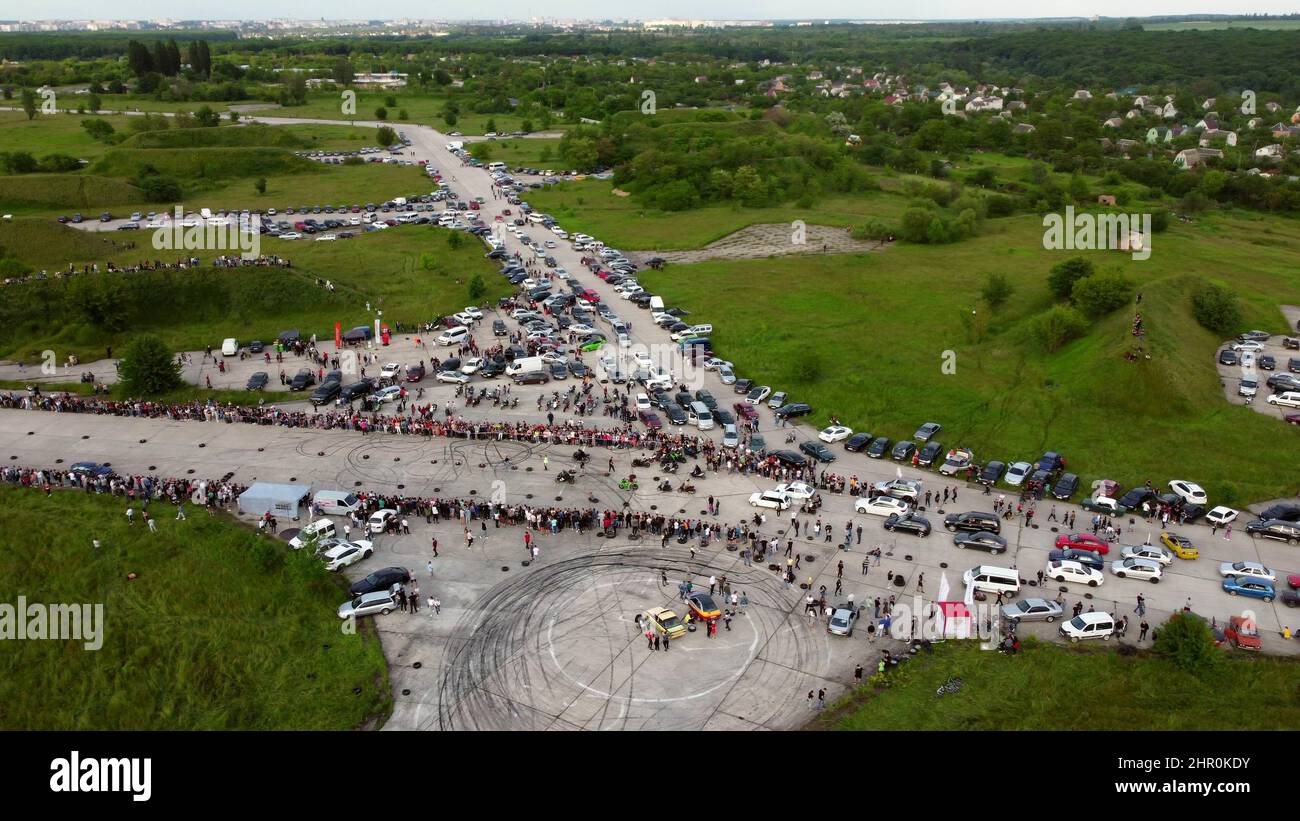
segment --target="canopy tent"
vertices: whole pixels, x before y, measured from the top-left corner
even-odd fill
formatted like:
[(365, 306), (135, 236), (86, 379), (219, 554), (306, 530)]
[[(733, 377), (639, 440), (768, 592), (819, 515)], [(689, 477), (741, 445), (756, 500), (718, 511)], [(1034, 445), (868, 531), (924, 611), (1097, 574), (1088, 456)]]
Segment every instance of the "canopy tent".
[(300, 332), (296, 329), (281, 331), (278, 336), (279, 341), (286, 343), (294, 342), (300, 339)]
[(268, 512), (275, 516), (288, 516), (297, 519), (299, 507), (311, 493), (311, 486), (307, 485), (256, 482), (238, 497), (239, 512), (260, 517)]

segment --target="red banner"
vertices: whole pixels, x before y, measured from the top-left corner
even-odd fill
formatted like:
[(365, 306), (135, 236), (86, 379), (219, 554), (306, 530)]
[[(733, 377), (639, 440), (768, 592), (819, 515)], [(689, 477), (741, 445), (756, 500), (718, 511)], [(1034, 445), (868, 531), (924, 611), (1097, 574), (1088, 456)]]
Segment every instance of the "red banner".
[(335, 329), (335, 341), (336, 349), (342, 348), (341, 327), (341, 323), (337, 322), (336, 321), (334, 331)]

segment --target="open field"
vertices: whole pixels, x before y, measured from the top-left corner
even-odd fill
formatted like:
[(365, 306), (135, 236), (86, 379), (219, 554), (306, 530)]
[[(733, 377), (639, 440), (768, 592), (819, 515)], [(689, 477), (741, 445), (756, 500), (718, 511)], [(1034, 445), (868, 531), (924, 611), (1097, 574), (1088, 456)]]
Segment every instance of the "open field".
[[(1137, 283), (1147, 335), (1142, 343), (1153, 358), (1134, 364), (1122, 358), (1134, 341), (1128, 332), (1132, 309), (1121, 309), (1095, 323), (1089, 334), (1052, 355), (1036, 350), (1024, 322), (1051, 304), (1045, 281), (1049, 267), (1075, 253), (1043, 250), (1041, 221), (1031, 216), (990, 221), (981, 237), (941, 247), (901, 243), (882, 253), (707, 262), (642, 273), (646, 287), (692, 312), (692, 320), (714, 324), (713, 346), (744, 375), (813, 405), (818, 422), (834, 414), (856, 430), (905, 439), (924, 421), (940, 421), (945, 444), (972, 446), (978, 459), (1033, 460), (1045, 450), (1060, 450), (1085, 482), (1110, 477), (1127, 486), (1188, 475), (1205, 486), (1216, 504), (1292, 495), (1300, 485), (1293, 468), (1296, 429), (1224, 401), (1213, 357), (1220, 341), (1191, 318), (1189, 292), (1201, 272), (1233, 272), (1227, 280), (1240, 293), (1247, 323), (1279, 333), (1286, 329), (1278, 305), (1300, 298), (1300, 280), (1292, 263), (1300, 252), (1300, 229), (1288, 222), (1253, 215), (1214, 217), (1155, 236), (1152, 257), (1143, 263), (1117, 253), (1090, 252), (1099, 269), (1120, 269)], [(987, 272), (1002, 271), (1016, 290), (978, 339), (965, 330), (962, 315), (986, 310), (978, 297)], [(947, 351), (955, 358), (955, 374), (941, 372)]]
[[(0, 338), (4, 357), (35, 361), (43, 349), (56, 350), (60, 363), (72, 352), (85, 361), (98, 359), (108, 345), (120, 346), (135, 331), (157, 332), (174, 350), (197, 350), (233, 335), (243, 339), (272, 339), (287, 328), (332, 339), (335, 320), (347, 327), (373, 322), (374, 314), (364, 306), (382, 309), (387, 323), (429, 321), (473, 303), (466, 290), (473, 274), (481, 274), (488, 291), (482, 301), (494, 301), (508, 292), (508, 286), (484, 256), (482, 244), (470, 241), (454, 251), (447, 245), (448, 230), (423, 226), (406, 226), (329, 243), (264, 239), (263, 251), (291, 258), (292, 269), (254, 267), (91, 275), (119, 280), (126, 291), (127, 320), (122, 332), (110, 333), (81, 322), (68, 303), (67, 291), (76, 280), (53, 280), (11, 286), (0, 309), (8, 330)], [(0, 229), (0, 245), (11, 228), (30, 238), (49, 236), (52, 231), (44, 226), (24, 229), (31, 221), (21, 219)], [(157, 254), (137, 248), (99, 257), (98, 262), (113, 259), (124, 264)], [(91, 242), (75, 248), (77, 255), (111, 248)], [(80, 256), (48, 262), (53, 269), (87, 259)], [(317, 278), (334, 283), (333, 293), (316, 284)], [(165, 313), (153, 309), (157, 305), (169, 306)], [(62, 232), (73, 230), (51, 223)], [(213, 255), (199, 253), (204, 262)]]
[[(512, 169), (517, 166), (546, 163), (557, 168), (564, 163), (559, 158), (560, 139), (535, 139), (515, 138), (515, 139), (473, 143), (476, 149), (482, 146), (490, 146), (490, 161), (503, 161)], [(480, 150), (474, 150), (474, 156), (481, 157)]]
[[(356, 115), (344, 115), (341, 110), (341, 92), (310, 92), (305, 106), (291, 106), (258, 112), (269, 116), (312, 119), (345, 119), (374, 120), (376, 109), (382, 106), (388, 110), (387, 122), (398, 131), (404, 122), (430, 125), (443, 132), (460, 131), (466, 134), (481, 134), (486, 132), (488, 120), (493, 120), (498, 132), (511, 132), (522, 128), (523, 118), (510, 113), (484, 114), (462, 111), (454, 127), (447, 125), (442, 118), (442, 111), (447, 98), (411, 90), (389, 92), (358, 90), (356, 94)], [(408, 119), (404, 121), (399, 119), (401, 109), (407, 110)], [(390, 96), (396, 98), (397, 105), (389, 106), (386, 101)], [(533, 127), (540, 130), (541, 123), (534, 118)], [(552, 124), (551, 128), (559, 128), (564, 126)], [(463, 109), (466, 101), (460, 101)]]
[(119, 132), (130, 133), (128, 126), (133, 118), (125, 115), (71, 114), (41, 115), (30, 121), (22, 111), (0, 111), (0, 145), (6, 151), (26, 151), (39, 158), (49, 154), (65, 154), (76, 158), (94, 160), (113, 146), (92, 139), (80, 124), (87, 119), (103, 119)]
[[(980, 649), (976, 642), (948, 642), (937, 646), (933, 655), (921, 654), (894, 673), (892, 686), (877, 691), (866, 686), (848, 697), (812, 726), (825, 729), (848, 730), (1271, 730), (1294, 728), (1300, 720), (1300, 706), (1295, 699), (1296, 663), (1293, 659), (1231, 655), (1214, 669), (1191, 674), (1150, 651), (1126, 657), (1108, 647), (1068, 648), (1029, 640), (1015, 657)], [(955, 676), (964, 682), (958, 693), (936, 696), (936, 689)]]
[[(46, 497), (38, 491), (0, 488), (6, 516), (0, 574), (9, 604), (24, 595), (29, 603), (98, 603), (103, 605), (102, 649), (89, 652), (77, 641), (10, 641), (0, 661), (0, 696), (5, 704), (4, 729), (355, 729), (384, 721), (392, 701), (381, 644), (370, 628), (344, 635), (335, 612), (348, 591), (313, 558), (189, 504), (186, 521), (175, 521), (175, 509), (165, 502), (152, 505), (160, 530), (151, 535), (142, 522), (127, 524), (124, 499), (65, 491)], [(99, 539), (104, 547), (93, 552), (90, 540)]]
[(1292, 31), (1300, 28), (1300, 20), (1288, 19), (1262, 19), (1258, 20), (1221, 20), (1145, 22), (1141, 25), (1145, 31), (1215, 31), (1233, 29), (1246, 29)]

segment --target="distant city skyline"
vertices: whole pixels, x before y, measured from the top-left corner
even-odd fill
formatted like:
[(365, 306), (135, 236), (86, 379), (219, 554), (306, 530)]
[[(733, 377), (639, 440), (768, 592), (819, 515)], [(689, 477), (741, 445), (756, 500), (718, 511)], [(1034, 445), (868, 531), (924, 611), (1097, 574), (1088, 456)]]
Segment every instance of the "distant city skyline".
[(11, 17), (0, 12), (0, 19), (10, 21), (105, 20), (263, 20), (284, 19), (342, 21), (410, 19), (527, 21), (542, 18), (553, 20), (812, 20), (825, 19), (934, 21), (952, 20), (1031, 19), (1070, 17), (1139, 17), (1199, 14), (1300, 14), (1300, 2), (1293, 0), (1060, 0), (1032, 7), (1034, 14), (1027, 14), (1024, 0), (916, 0), (901, 8), (891, 4), (865, 5), (855, 0), (821, 0), (811, 3), (792, 4), (783, 0), (668, 0), (651, 5), (603, 0), (503, 0), (479, 4), (460, 12), (414, 0), (392, 0), (382, 5), (382, 14), (365, 14), (366, 8), (350, 0), (319, 0), (310, 7), (316, 12), (307, 17), (301, 3), (278, 0), (228, 0), (207, 16), (162, 0), (114, 0), (108, 3), (90, 3), (85, 0), (45, 0), (34, 14)]

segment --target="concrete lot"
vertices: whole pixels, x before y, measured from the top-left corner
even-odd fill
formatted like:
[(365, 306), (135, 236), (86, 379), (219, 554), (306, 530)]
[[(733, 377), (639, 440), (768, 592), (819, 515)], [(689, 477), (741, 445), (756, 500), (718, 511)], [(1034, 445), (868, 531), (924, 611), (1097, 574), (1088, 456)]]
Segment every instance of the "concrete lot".
[[(476, 728), (698, 729), (796, 727), (808, 717), (807, 690), (825, 688), (832, 699), (848, 685), (857, 662), (870, 670), (881, 647), (861, 629), (851, 638), (834, 637), (802, 616), (802, 591), (786, 589), (766, 567), (745, 568), (737, 555), (715, 542), (692, 559), (685, 545), (572, 533), (540, 536), (540, 562), (523, 567), (522, 530), (501, 529), (466, 551), (459, 526), (412, 524), (411, 536), (379, 536), (377, 555), (346, 571), (353, 578), (393, 563), (416, 570), (422, 594), (441, 597), (443, 612), (376, 616), (391, 668), (397, 708), (388, 726), (395, 729)], [(110, 462), (117, 471), (307, 483), (316, 488), (485, 498), (504, 487), (507, 502), (642, 509), (699, 518), (710, 493), (721, 501), (720, 523), (735, 524), (754, 515), (747, 495), (775, 483), (738, 475), (709, 475), (694, 496), (652, 491), (656, 471), (640, 470), (643, 490), (619, 492), (616, 477), (630, 473), (632, 453), (616, 453), (613, 476), (603, 475), (608, 453), (599, 449), (576, 485), (558, 485), (552, 473), (571, 464), (572, 448), (507, 442), (411, 438), (386, 435), (0, 410), (0, 462), (47, 466), (87, 459)], [(958, 502), (924, 511), (937, 529), (926, 539), (886, 533), (876, 518), (853, 514), (853, 497), (827, 493), (821, 517), (840, 534), (846, 521), (863, 526), (863, 541), (844, 556), (834, 545), (800, 538), (801, 579), (834, 590), (838, 560), (844, 559), (844, 591), (861, 604), (887, 595), (934, 597), (945, 573), (955, 600), (962, 597), (961, 573), (979, 562), (1016, 567), (1026, 584), (1021, 596), (1031, 596), (1057, 531), (1050, 500), (1040, 503), (1035, 525), (1003, 524), (1011, 550), (999, 557), (959, 550), (941, 526), (944, 512), (992, 509), (992, 498), (965, 484), (941, 482), (938, 475), (833, 447), (840, 458), (829, 470), (867, 482), (899, 476), (924, 479), (927, 489), (958, 488)], [(1268, 652), (1291, 653), (1299, 648), (1277, 636), (1282, 626), (1298, 623), (1281, 603), (1231, 598), (1220, 590), (1219, 561), (1260, 560), (1283, 575), (1300, 570), (1294, 547), (1246, 538), (1242, 521), (1228, 540), (1200, 525), (1177, 528), (1200, 546), (1200, 560), (1174, 562), (1159, 586), (1108, 576), (1097, 590), (1069, 586), (1067, 607), (1079, 601), (1132, 618), (1137, 594), (1148, 597), (1148, 621), (1156, 626), (1190, 599), (1194, 611), (1221, 621), (1247, 608), (1255, 612)], [(749, 594), (750, 610), (712, 641), (697, 631), (657, 655), (646, 650), (632, 617), (650, 605), (674, 606), (677, 582), (688, 577), (699, 587), (712, 573)], [(444, 149), (446, 138), (432, 129), (406, 125), (417, 158), (428, 159), (464, 198), (486, 197), (486, 221), (508, 203), (492, 199), (486, 172), (464, 167)], [(581, 255), (562, 241), (551, 253), (584, 284), (597, 290), (631, 326), (634, 342), (674, 350), (664, 331), (580, 264)], [(571, 379), (541, 387), (514, 388), (521, 405), (515, 410), (455, 407), (468, 418), (541, 420), (534, 398), (576, 383)], [(686, 369), (667, 355), (676, 375), (712, 392), (725, 409), (739, 398), (712, 373)], [(239, 388), (253, 370), (271, 370), (259, 361), (234, 362), (231, 372), (212, 384)], [(1126, 518), (1122, 544), (1158, 537), (1160, 528)], [(380, 361), (429, 358), (401, 336)], [(445, 407), (455, 388), (425, 379), (426, 399)], [(784, 433), (764, 406), (761, 427), (771, 446), (781, 446)], [(784, 538), (789, 518), (769, 512), (761, 533)], [(881, 565), (861, 574), (864, 552), (879, 545), (885, 553)], [(432, 580), (426, 569), (433, 534), (441, 541)], [(1024, 625), (1021, 632), (1053, 637), (1056, 625)], [(1057, 504), (1058, 515), (1075, 509), (1081, 531), (1091, 517), (1073, 506)], [(492, 344), (488, 326), (475, 332), (480, 345)], [(585, 423), (609, 428), (613, 421), (598, 415)], [(890, 572), (903, 576), (903, 587), (886, 583)], [(540, 239), (547, 231), (534, 225), (527, 232)], [(799, 440), (816, 434), (801, 425)], [(521, 248), (510, 236), (507, 251)]]

